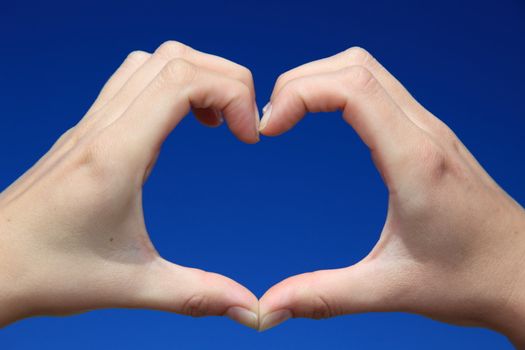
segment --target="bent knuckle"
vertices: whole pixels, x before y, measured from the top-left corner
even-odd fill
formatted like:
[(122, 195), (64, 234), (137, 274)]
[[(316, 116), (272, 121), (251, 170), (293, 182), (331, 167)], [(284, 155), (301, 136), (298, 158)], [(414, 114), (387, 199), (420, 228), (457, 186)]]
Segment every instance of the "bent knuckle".
[(188, 53), (190, 51), (190, 47), (180, 42), (171, 40), (172, 41), (167, 41), (160, 45), (155, 52), (156, 55), (168, 59), (176, 57), (185, 57)]
[(349, 88), (358, 92), (365, 93), (371, 93), (375, 91), (379, 86), (378, 82), (372, 73), (366, 68), (362, 66), (352, 66), (344, 69), (342, 76), (345, 84)]
[(346, 60), (353, 64), (359, 65), (368, 66), (369, 63), (373, 61), (373, 56), (366, 50), (360, 47), (355, 46), (348, 49), (343, 52), (344, 57), (345, 56)]
[[(235, 115), (239, 113), (243, 113), (246, 109), (247, 103), (251, 100), (251, 96), (250, 89), (244, 84), (240, 82), (231, 85), (224, 94), (224, 98), (226, 102), (224, 108), (224, 112), (227, 114)], [(241, 124), (245, 122), (245, 118), (232, 118), (229, 122), (230, 127), (236, 125)]]
[(57, 140), (52, 147), (52, 149), (55, 149), (59, 147), (65, 147), (69, 149), (75, 146), (78, 142), (80, 138), (79, 132), (78, 130), (78, 126), (73, 126), (64, 132)]
[(125, 63), (134, 65), (136, 64), (140, 64), (146, 61), (151, 55), (148, 53), (140, 50), (136, 50), (129, 53), (125, 61)]
[(253, 80), (253, 75), (251, 71), (251, 70), (246, 67), (242, 66), (239, 66), (239, 78), (240, 80), (250, 84)]
[(461, 153), (462, 150), (464, 146), (463, 145), (459, 139), (454, 135), (451, 135), (450, 138), (450, 142), (449, 140), (450, 145), (454, 152), (458, 153), (457, 154)]
[(303, 79), (297, 78), (299, 79), (293, 79), (288, 81), (282, 86), (280, 94), (286, 96), (298, 96), (296, 95), (302, 96), (303, 90), (305, 85), (301, 82), (305, 80)]
[(185, 85), (191, 82), (194, 78), (196, 74), (196, 67), (187, 61), (183, 59), (177, 58), (178, 59), (173, 59), (168, 62), (163, 69), (160, 74), (161, 81), (165, 84), (170, 85)]
[(275, 84), (276, 88), (281, 88), (286, 85), (286, 84), (289, 80), (288, 76), (289, 76), (288, 72), (280, 74), (276, 80), (276, 82)]
[(239, 99), (243, 100), (245, 99), (249, 99), (251, 94), (250, 92), (250, 88), (244, 84), (240, 83), (238, 85), (237, 83), (233, 89), (231, 89), (232, 95), (229, 99)]

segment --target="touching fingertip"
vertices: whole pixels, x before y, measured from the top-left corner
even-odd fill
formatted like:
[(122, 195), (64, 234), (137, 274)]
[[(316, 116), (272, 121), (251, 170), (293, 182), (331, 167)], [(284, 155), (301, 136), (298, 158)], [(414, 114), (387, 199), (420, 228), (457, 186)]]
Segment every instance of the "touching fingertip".
[(221, 112), (218, 110), (214, 109), (213, 111), (215, 116), (217, 120), (218, 125), (219, 125), (223, 124), (224, 120), (224, 119)]
[(260, 139), (259, 131), (260, 125), (260, 116), (258, 107), (256, 102), (254, 103), (255, 111), (255, 132), (257, 137), (257, 141), (261, 140)]
[(263, 114), (265, 113), (271, 104), (271, 102), (268, 102), (263, 108), (262, 110)]
[(259, 128), (259, 132), (261, 132), (265, 129), (268, 124), (269, 120), (271, 116), (272, 109), (272, 105), (273, 104), (269, 103), (263, 108), (263, 116), (261, 120)]
[(292, 317), (292, 314), (290, 310), (283, 309), (283, 310), (274, 311), (263, 317), (260, 323), (259, 327), (259, 331), (265, 331), (278, 325), (284, 322)]
[(233, 306), (228, 309), (225, 315), (231, 319), (237, 322), (246, 326), (257, 330), (259, 325), (258, 324), (258, 315), (254, 312), (239, 306)]

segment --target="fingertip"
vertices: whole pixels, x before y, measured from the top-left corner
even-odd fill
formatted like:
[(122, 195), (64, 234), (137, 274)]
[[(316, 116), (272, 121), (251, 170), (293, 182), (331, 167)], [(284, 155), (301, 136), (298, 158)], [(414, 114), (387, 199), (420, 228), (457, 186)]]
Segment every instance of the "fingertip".
[(260, 137), (258, 133), (257, 135), (253, 136), (251, 135), (247, 137), (248, 136), (242, 135), (236, 135), (237, 139), (238, 139), (244, 143), (249, 144), (258, 144), (256, 143), (260, 142)]
[(242, 142), (248, 144), (255, 144), (260, 141), (259, 128), (259, 113), (256, 102), (253, 100), (249, 103), (243, 103), (248, 101), (243, 100), (241, 104), (232, 105), (223, 111), (227, 125), (236, 138)]
[[(293, 317), (303, 317), (317, 319), (326, 318), (334, 316), (332, 308), (333, 306), (333, 295), (340, 287), (330, 282), (328, 276), (332, 272), (329, 270), (325, 270), (301, 274), (290, 277), (278, 283), (270, 288), (263, 296), (260, 300), (259, 304), (261, 324), (260, 328), (268, 329), (280, 323), (284, 322), (287, 318), (283, 316), (282, 320), (273, 314), (283, 310), (288, 310)], [(274, 316), (265, 321), (270, 315)]]
[[(286, 132), (292, 128), (297, 122), (291, 115), (283, 115), (282, 110), (283, 112), (283, 110), (283, 101), (278, 102), (278, 109), (275, 102), (269, 102), (263, 109), (263, 115), (259, 127), (259, 133), (264, 136), (271, 137), (278, 136)], [(284, 110), (286, 110), (285, 106)]]
[(262, 332), (275, 327), (283, 323), (287, 320), (293, 317), (292, 311), (285, 309), (281, 309), (283, 310), (278, 310), (270, 313), (266, 315), (261, 319), (258, 330)]
[(266, 128), (267, 127), (271, 117), (272, 113), (272, 105), (270, 101), (263, 109), (263, 114), (258, 130), (259, 132), (263, 132)]
[(259, 301), (259, 331), (262, 332), (275, 327), (284, 322), (290, 318), (294, 317), (296, 310), (293, 309), (298, 305), (296, 305), (294, 293), (295, 287), (298, 287), (296, 281), (296, 275), (278, 283), (265, 292)]
[(213, 112), (215, 117), (214, 119), (214, 123), (211, 123), (213, 124), (209, 126), (211, 127), (217, 127), (221, 126), (224, 122), (224, 119), (221, 112), (217, 110), (214, 109)]
[(259, 328), (259, 321), (258, 314), (251, 310), (238, 306), (232, 306), (226, 311), (225, 316), (226, 316), (236, 322), (246, 326), (253, 329), (258, 330)]

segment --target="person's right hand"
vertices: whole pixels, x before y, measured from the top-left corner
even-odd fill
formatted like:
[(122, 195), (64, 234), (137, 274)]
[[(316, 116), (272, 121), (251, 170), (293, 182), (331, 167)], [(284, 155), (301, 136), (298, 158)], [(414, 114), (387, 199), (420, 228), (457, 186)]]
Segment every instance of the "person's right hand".
[(342, 110), (344, 119), (354, 128), (370, 149), (374, 161), (389, 191), (389, 210), (380, 239), (368, 256), (354, 266), (294, 276), (272, 287), (260, 300), (260, 329), (267, 329), (291, 317), (305, 317), (320, 318), (367, 311), (403, 311), (421, 314), (450, 323), (490, 327), (505, 333), (515, 344), (525, 347), (525, 213), (522, 207), (507, 195), (488, 175), (450, 129), (413, 99), (401, 84), (370, 55), (360, 48), (353, 48), (335, 56), (303, 65), (282, 75), (277, 82), (261, 123), (261, 133), (269, 136), (281, 134), (291, 128), (308, 112)]
[[(258, 119), (253, 83), (250, 70), (219, 57), (199, 52), (177, 42), (167, 42), (158, 48), (155, 53), (133, 52), (108, 82), (87, 114), (79, 123), (60, 138), (53, 147), (38, 163), (0, 195), (0, 326), (34, 315), (61, 315), (108, 307), (143, 308), (158, 309), (197, 316), (208, 315), (226, 315), (250, 327), (257, 328), (258, 300), (249, 290), (224, 276), (178, 265), (162, 259), (152, 245), (145, 226), (142, 208), (142, 187), (154, 164), (164, 140), (191, 108), (202, 122), (211, 126), (220, 124), (223, 116), (233, 133), (245, 143), (258, 142)], [(180, 235), (174, 222), (172, 234)]]

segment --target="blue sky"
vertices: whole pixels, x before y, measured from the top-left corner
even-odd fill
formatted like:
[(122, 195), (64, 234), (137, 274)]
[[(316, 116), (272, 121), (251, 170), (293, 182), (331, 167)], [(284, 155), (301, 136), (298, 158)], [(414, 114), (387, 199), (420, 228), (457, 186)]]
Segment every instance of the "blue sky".
[[(496, 181), (520, 203), (525, 204), (525, 106), (522, 101), (525, 94), (525, 3), (517, 0), (485, 1), (294, 1), (172, 1), (8, 2), (0, 2), (0, 160), (0, 190), (6, 187), (34, 163), (60, 134), (82, 117), (104, 82), (131, 50), (152, 50), (165, 40), (174, 39), (247, 66), (254, 74), (259, 106), (265, 105), (277, 75), (297, 65), (359, 45), (373, 53), (427, 108), (451, 126)], [(387, 193), (366, 149), (353, 130), (335, 113), (309, 116), (293, 130), (278, 138), (264, 138), (258, 145), (245, 145), (236, 140), (225, 127), (207, 130), (190, 117), (185, 119), (166, 142), (155, 171), (146, 185), (144, 198), (147, 225), (159, 253), (172, 261), (225, 274), (245, 285), (260, 297), (273, 284), (290, 275), (325, 268), (343, 267), (361, 260), (376, 242), (385, 218)], [(197, 319), (155, 311), (135, 310), (104, 310), (67, 318), (37, 318), (21, 321), (0, 331), (0, 349), (182, 348), (187, 349), (220, 348), (283, 349), (351, 348), (366, 349), (400, 348), (407, 349), (511, 349), (505, 338), (491, 331), (445, 325), (419, 316), (403, 314), (371, 314), (346, 316), (328, 320), (292, 320), (266, 333), (258, 333), (222, 318)]]

